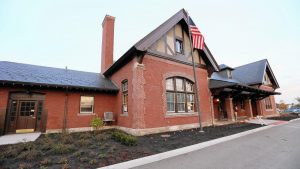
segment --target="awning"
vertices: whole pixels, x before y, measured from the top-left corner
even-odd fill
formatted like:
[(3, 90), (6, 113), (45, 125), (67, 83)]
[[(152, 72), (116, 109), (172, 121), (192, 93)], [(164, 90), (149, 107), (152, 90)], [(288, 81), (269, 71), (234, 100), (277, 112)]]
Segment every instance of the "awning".
[(263, 98), (267, 97), (271, 95), (278, 95), (282, 94), (278, 92), (265, 90), (257, 88), (243, 84), (232, 82), (217, 80), (211, 79), (209, 85), (209, 87), (212, 91), (214, 95), (216, 95), (222, 92), (230, 93), (234, 95), (246, 95), (257, 98)]

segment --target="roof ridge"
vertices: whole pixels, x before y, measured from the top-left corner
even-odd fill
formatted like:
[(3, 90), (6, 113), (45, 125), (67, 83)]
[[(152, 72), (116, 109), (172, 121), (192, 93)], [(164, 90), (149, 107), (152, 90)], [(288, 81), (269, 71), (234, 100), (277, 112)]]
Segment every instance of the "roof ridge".
[[(24, 63), (9, 61), (0, 61), (0, 62), (4, 62), (8, 63), (17, 64), (23, 65), (34, 66), (44, 68), (49, 68), (54, 69), (65, 70), (67, 69), (54, 67), (49, 66), (45, 66), (32, 64)], [(101, 73), (93, 72), (91, 72), (79, 70), (69, 69), (68, 67), (67, 71), (73, 71), (77, 72), (88, 73), (99, 74), (103, 76)]]
[(265, 58), (266, 59), (263, 59), (249, 63), (242, 65), (234, 67), (235, 69), (241, 67), (248, 65), (257, 63), (258, 62), (267, 61), (265, 62), (269, 61)]

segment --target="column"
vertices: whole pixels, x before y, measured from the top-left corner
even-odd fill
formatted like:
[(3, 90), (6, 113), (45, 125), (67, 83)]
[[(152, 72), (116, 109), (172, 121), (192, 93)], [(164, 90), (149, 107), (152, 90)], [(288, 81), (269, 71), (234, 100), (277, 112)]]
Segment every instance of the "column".
[(253, 118), (253, 115), (251, 103), (251, 99), (245, 99), (244, 102), (245, 106), (245, 110), (247, 114), (248, 117)]
[(234, 111), (233, 107), (232, 98), (229, 97), (225, 99), (225, 107), (227, 114), (228, 120), (235, 121), (234, 116)]
[(211, 106), (211, 116), (212, 120), (212, 124), (213, 126), (215, 121), (214, 112), (215, 114), (214, 109), (214, 105), (213, 98), (215, 97), (211, 96), (210, 100)]
[(263, 116), (263, 111), (261, 105), (261, 101), (263, 100), (257, 100), (256, 103), (257, 109), (257, 113), (259, 116)]

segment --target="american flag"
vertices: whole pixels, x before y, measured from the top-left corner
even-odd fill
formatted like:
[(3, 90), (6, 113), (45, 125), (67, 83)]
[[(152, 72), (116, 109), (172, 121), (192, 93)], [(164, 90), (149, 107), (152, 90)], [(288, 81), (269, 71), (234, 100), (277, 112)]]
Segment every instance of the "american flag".
[(190, 28), (192, 37), (193, 47), (199, 49), (203, 50), (204, 46), (204, 37), (197, 27), (194, 23), (191, 18), (189, 18), (189, 22), (190, 26), (189, 24)]

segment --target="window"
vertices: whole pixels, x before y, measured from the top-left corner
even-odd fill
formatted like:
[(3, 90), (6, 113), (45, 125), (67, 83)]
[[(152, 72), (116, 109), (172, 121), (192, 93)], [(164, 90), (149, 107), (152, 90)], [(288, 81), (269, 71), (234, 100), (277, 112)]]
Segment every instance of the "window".
[(187, 79), (179, 77), (174, 77), (166, 79), (166, 83), (167, 111), (168, 112), (176, 113), (193, 112), (195, 111), (194, 96), (194, 87), (192, 82)]
[(122, 83), (122, 109), (123, 113), (127, 113), (128, 111), (128, 81), (126, 80), (125, 79)]
[(178, 53), (183, 54), (183, 41), (178, 39), (176, 39), (175, 45), (176, 49), (176, 53)]
[(244, 100), (240, 100), (240, 108), (243, 110), (245, 110)]
[(272, 105), (270, 97), (268, 97), (264, 99), (265, 103), (266, 110), (267, 109), (272, 109)]
[(80, 113), (82, 114), (86, 114), (93, 113), (94, 107), (94, 97), (92, 96), (81, 96), (80, 103)]

